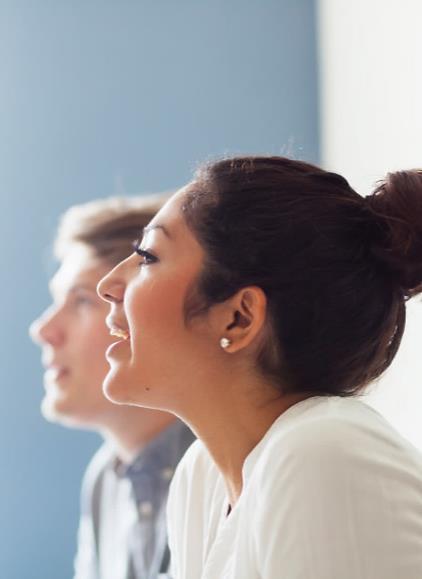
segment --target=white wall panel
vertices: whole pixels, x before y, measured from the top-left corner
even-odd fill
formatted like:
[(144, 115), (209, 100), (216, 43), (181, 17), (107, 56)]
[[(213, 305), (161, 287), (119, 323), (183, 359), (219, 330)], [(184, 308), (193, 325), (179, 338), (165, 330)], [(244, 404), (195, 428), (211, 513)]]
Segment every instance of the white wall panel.
[[(374, 182), (387, 172), (401, 168), (422, 167), (422, 0), (320, 0), (319, 7), (321, 134), (321, 152), (323, 165), (344, 175), (361, 194), (369, 193)], [(401, 350), (391, 368), (372, 392), (369, 398), (405, 435), (422, 448), (422, 302), (414, 300), (408, 307), (408, 323)]]

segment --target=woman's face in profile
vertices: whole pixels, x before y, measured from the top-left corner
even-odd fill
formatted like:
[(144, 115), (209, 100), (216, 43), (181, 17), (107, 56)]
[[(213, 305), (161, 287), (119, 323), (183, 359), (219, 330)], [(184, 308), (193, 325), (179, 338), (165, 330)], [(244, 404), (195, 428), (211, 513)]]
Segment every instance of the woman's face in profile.
[(204, 383), (208, 367), (219, 351), (219, 338), (205, 313), (186, 323), (184, 308), (186, 296), (195, 284), (202, 267), (204, 252), (185, 222), (180, 209), (186, 192), (182, 189), (172, 197), (158, 213), (147, 227), (137, 252), (122, 262), (100, 282), (98, 289), (100, 295), (112, 303), (108, 323), (112, 332), (120, 338), (106, 351), (110, 368), (104, 383), (105, 394), (114, 402), (130, 404), (175, 411), (188, 397), (191, 404), (203, 404), (203, 397), (197, 395), (198, 384)]

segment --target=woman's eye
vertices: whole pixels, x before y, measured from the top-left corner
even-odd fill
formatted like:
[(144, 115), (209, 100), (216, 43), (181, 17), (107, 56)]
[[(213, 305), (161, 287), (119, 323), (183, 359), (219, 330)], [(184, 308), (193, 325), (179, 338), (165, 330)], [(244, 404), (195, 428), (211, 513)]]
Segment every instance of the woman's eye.
[(133, 243), (134, 250), (140, 257), (141, 255), (142, 260), (139, 265), (150, 265), (158, 261), (157, 257), (153, 255), (153, 254), (146, 250), (141, 248), (142, 239), (138, 239)]
[(142, 260), (139, 265), (150, 265), (156, 262), (157, 262), (157, 258), (152, 254), (149, 252), (138, 247), (134, 249), (138, 255), (141, 256)]

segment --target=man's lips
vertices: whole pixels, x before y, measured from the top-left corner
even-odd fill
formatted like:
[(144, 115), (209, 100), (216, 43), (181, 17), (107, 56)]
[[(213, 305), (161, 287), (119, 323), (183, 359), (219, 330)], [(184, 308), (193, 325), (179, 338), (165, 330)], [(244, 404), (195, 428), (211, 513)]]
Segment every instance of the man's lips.
[(59, 365), (47, 365), (45, 368), (45, 378), (47, 383), (54, 382), (64, 377), (69, 374), (69, 370), (67, 367)]

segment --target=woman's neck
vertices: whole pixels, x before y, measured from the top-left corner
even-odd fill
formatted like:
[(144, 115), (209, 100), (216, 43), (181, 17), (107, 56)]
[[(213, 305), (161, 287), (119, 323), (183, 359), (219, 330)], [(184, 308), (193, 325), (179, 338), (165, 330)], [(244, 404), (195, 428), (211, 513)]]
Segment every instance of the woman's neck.
[[(206, 446), (220, 472), (224, 478), (230, 505), (234, 506), (241, 494), (243, 486), (243, 465), (248, 455), (262, 439), (276, 419), (289, 408), (298, 402), (307, 398), (310, 394), (298, 394), (284, 395), (280, 394), (272, 387), (258, 385), (241, 385), (238, 389), (232, 382), (225, 388), (218, 388), (217, 396), (212, 400), (207, 400), (207, 404), (201, 409), (196, 409), (192, 416), (187, 416), (183, 418)], [(224, 399), (220, 396), (224, 391)]]

